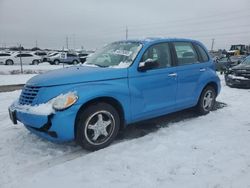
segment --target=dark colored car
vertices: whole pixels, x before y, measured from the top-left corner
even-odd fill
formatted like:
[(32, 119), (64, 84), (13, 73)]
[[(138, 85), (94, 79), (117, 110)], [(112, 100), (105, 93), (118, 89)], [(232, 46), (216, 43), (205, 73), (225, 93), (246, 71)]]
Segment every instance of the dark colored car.
[(80, 62), (83, 63), (85, 63), (87, 58), (89, 54), (87, 53), (82, 53), (78, 54), (79, 59), (80, 57)]
[(231, 87), (246, 88), (250, 88), (250, 56), (247, 56), (244, 61), (238, 65), (233, 67), (229, 69), (228, 70), (225, 75), (225, 80), (227, 85)]
[(226, 70), (239, 64), (242, 62), (244, 57), (240, 56), (234, 56), (230, 57), (222, 57), (218, 59), (215, 60), (215, 63), (216, 71), (220, 71), (222, 73), (226, 71)]

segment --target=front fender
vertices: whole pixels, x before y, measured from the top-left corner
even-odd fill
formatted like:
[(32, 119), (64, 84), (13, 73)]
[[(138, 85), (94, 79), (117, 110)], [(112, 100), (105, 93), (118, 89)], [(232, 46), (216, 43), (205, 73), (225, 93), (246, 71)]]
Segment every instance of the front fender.
[(120, 103), (123, 109), (124, 113), (124, 118), (126, 122), (129, 122), (131, 118), (130, 109), (130, 97), (128, 85), (126, 77), (122, 79), (112, 80), (107, 81), (93, 82), (92, 82), (80, 85), (72, 89), (77, 92), (77, 94), (79, 98), (76, 104), (74, 104), (78, 106), (78, 110), (85, 104), (90, 101), (98, 98), (105, 97), (113, 98), (114, 99)]

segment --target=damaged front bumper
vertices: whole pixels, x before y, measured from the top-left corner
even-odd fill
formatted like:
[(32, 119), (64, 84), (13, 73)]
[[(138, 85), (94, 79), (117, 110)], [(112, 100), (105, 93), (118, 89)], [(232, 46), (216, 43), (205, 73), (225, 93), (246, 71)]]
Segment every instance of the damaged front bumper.
[(36, 114), (28, 111), (26, 105), (23, 109), (19, 107), (21, 106), (14, 103), (9, 107), (9, 112), (10, 118), (15, 125), (19, 122), (23, 123), (27, 129), (36, 134), (39, 136), (51, 141), (55, 141), (59, 142), (64, 141), (69, 141), (74, 139), (74, 127), (76, 115), (77, 108), (76, 106), (72, 106), (72, 107), (63, 111), (57, 111), (53, 113), (45, 114), (40, 114), (36, 113)]
[(247, 78), (240, 76), (235, 76), (231, 74), (226, 74), (225, 77), (226, 84), (231, 87), (242, 88), (250, 88), (250, 79), (248, 78)]

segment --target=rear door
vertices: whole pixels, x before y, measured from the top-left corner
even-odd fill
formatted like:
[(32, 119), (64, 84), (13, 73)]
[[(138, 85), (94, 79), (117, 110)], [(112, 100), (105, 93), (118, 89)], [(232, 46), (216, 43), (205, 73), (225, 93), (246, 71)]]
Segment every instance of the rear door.
[[(197, 93), (196, 95), (198, 85), (201, 77), (207, 70), (207, 66), (208, 66), (205, 62), (201, 62), (200, 54), (198, 51), (198, 47), (194, 44), (190, 42), (174, 42), (173, 47), (175, 55), (175, 60), (177, 64), (178, 84), (176, 98), (176, 105), (177, 109), (182, 109), (194, 106), (197, 100)], [(208, 62), (208, 57), (207, 60)]]

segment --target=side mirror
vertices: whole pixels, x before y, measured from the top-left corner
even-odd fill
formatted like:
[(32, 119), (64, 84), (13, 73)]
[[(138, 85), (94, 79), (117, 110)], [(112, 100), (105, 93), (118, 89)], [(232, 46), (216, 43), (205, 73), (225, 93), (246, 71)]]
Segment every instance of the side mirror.
[(158, 60), (148, 59), (146, 61), (142, 62), (139, 63), (138, 71), (144, 72), (145, 71), (152, 69), (157, 68), (159, 65), (157, 61)]

